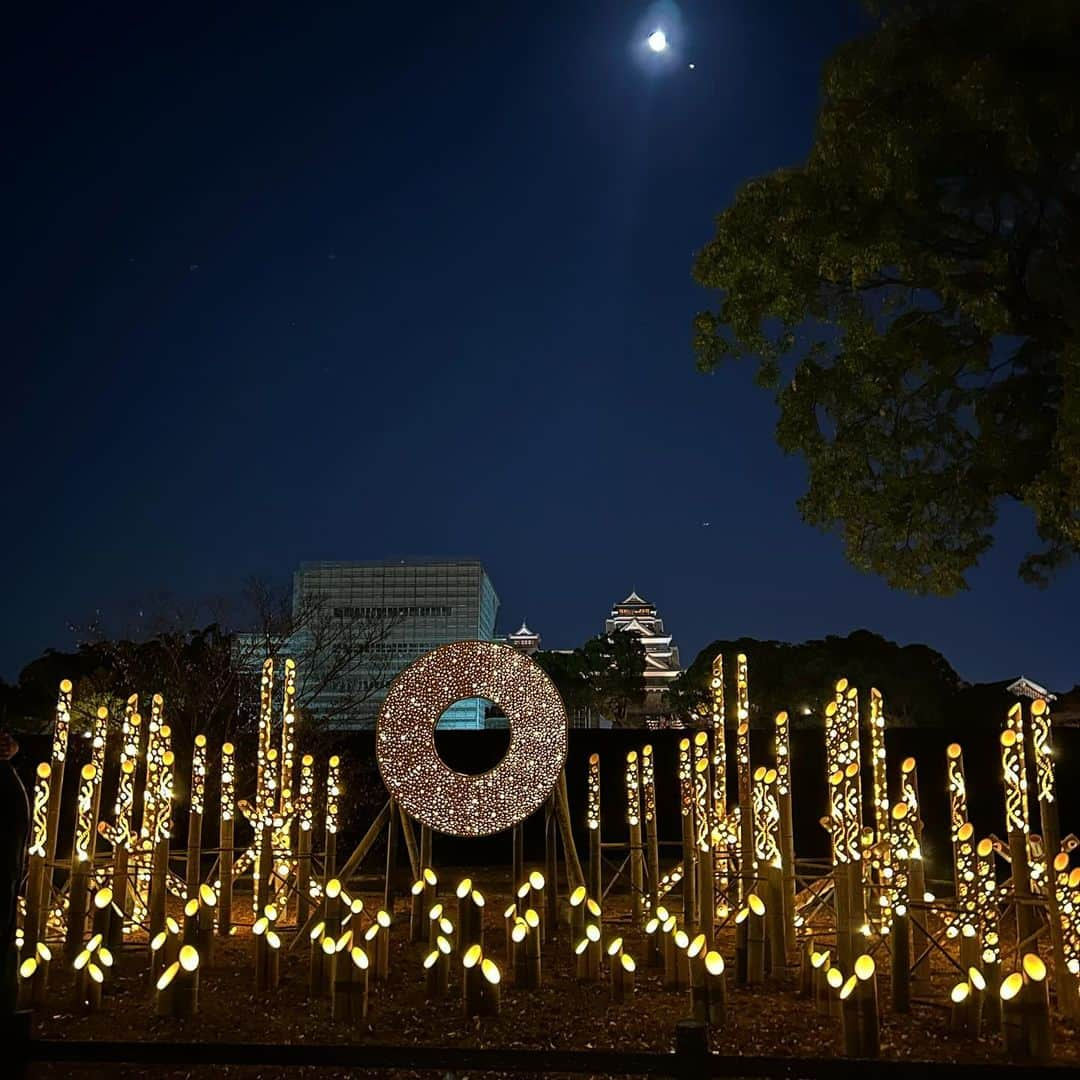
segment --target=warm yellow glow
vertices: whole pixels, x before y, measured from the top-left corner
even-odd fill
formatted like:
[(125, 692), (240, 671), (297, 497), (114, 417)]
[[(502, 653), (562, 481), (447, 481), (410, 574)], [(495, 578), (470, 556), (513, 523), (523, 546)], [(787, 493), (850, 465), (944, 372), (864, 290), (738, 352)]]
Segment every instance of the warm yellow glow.
[(186, 972), (193, 972), (199, 967), (199, 954), (195, 947), (188, 945), (183, 945), (180, 950), (178, 959), (181, 966)]
[(1023, 975), (1019, 972), (1013, 972), (1002, 981), (1000, 988), (1000, 996), (1003, 1001), (1008, 1002), (1015, 998), (1023, 986)]
[(747, 903), (752, 913), (756, 916), (760, 917), (765, 914), (765, 905), (763, 900), (755, 893), (751, 893), (747, 899)]
[(473, 944), (465, 952), (462, 960), (463, 966), (467, 969), (471, 969), (479, 963), (482, 957), (482, 947), (478, 944)]
[(577, 907), (583, 904), (587, 895), (587, 891), (585, 885), (580, 885), (574, 889), (570, 896), (569, 901), (571, 907)]
[(844, 980), (842, 972), (837, 967), (830, 967), (826, 973), (826, 979), (829, 986), (834, 989), (839, 989), (843, 984)]
[[(388, 789), (410, 816), (439, 832), (467, 836), (487, 835), (510, 828), (534, 812), (552, 792), (562, 770), (567, 752), (567, 718), (560, 696), (544, 671), (529, 657), (508, 645), (486, 641), (460, 641), (438, 647), (417, 659), (396, 677), (380, 708), (376, 730), (376, 749), (380, 772)], [(511, 743), (505, 756), (492, 770), (480, 775), (465, 775), (447, 767), (436, 754), (432, 734), (441, 715), (454, 701), (482, 697), (499, 704), (509, 721)]]
[(985, 991), (987, 985), (984, 977), (978, 969), (974, 967), (969, 967), (968, 972), (968, 982), (974, 989), (980, 992)]
[(1024, 975), (1033, 981), (1040, 982), (1046, 978), (1047, 970), (1044, 961), (1036, 953), (1026, 953), (1022, 959), (1022, 967)]
[(158, 991), (163, 991), (170, 985), (180, 970), (180, 965), (178, 961), (174, 961), (162, 974), (157, 981), (156, 987)]
[(961, 1004), (970, 996), (971, 988), (969, 982), (958, 982), (952, 988), (950, 994), (951, 1001), (955, 1004)]
[(529, 884), (532, 889), (538, 891), (543, 889), (545, 885), (545, 879), (543, 874), (538, 871), (532, 871), (529, 876)]
[(854, 990), (857, 984), (856, 976), (852, 975), (847, 980), (842, 983), (839, 996), (841, 1000), (846, 1000)]
[(623, 941), (622, 937), (617, 937), (609, 943), (606, 951), (608, 956), (615, 956), (622, 949)]
[(483, 958), (481, 965), (481, 972), (489, 984), (496, 985), (500, 982), (501, 978), (499, 970), (496, 964), (490, 958)]
[(861, 981), (865, 981), (871, 978), (874, 974), (876, 969), (874, 960), (869, 954), (863, 954), (857, 958), (854, 967), (854, 975)]
[(599, 942), (601, 935), (599, 927), (594, 924), (588, 924), (585, 929), (586, 938), (590, 941), (594, 942)]
[(636, 969), (636, 964), (632, 957), (628, 953), (623, 953), (620, 958), (622, 969), (628, 973), (633, 973)]
[[(356, 968), (360, 970), (367, 970), (369, 966), (369, 959), (365, 951), (359, 946), (354, 946), (350, 952), (351, 959)], [(437, 950), (430, 955), (437, 960), (438, 954)], [(425, 961), (425, 966), (430, 966), (426, 960)]]
[(707, 972), (711, 975), (716, 976), (722, 975), (725, 969), (723, 958), (719, 952), (714, 950), (707, 953), (704, 961)]

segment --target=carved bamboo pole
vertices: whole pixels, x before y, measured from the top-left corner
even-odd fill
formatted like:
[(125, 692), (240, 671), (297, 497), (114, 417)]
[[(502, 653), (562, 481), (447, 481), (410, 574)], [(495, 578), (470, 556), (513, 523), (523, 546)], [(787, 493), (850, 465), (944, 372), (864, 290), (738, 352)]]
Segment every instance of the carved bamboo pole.
[(592, 753), (588, 759), (587, 805), (588, 853), (588, 879), (587, 890), (590, 896), (598, 897), (602, 896), (601, 826), (600, 759), (598, 754)]
[(635, 924), (641, 924), (643, 909), (643, 892), (644, 884), (641, 822), (640, 771), (637, 751), (631, 751), (627, 754), (625, 777), (627, 801), (627, 820), (629, 828), (630, 863), (630, 878), (632, 917)]
[(51, 766), (48, 762), (41, 762), (37, 767), (31, 815), (31, 831), (28, 852), (28, 873), (25, 897), (26, 909), (20, 967), (19, 1007), (23, 1009), (43, 1003), (47, 981), (49, 961), (52, 957), (44, 938), (50, 899), (45, 891), (48, 818), (49, 813)]
[(715, 924), (716, 910), (715, 881), (712, 857), (712, 834), (713, 794), (711, 790), (711, 776), (708, 734), (702, 730), (695, 734), (693, 745), (694, 795), (694, 814), (697, 873), (698, 880), (696, 889), (698, 914), (697, 928), (705, 935), (707, 945), (711, 947)]
[(754, 856), (755, 847), (753, 831), (751, 747), (749, 721), (748, 662), (744, 653), (737, 656), (737, 721), (736, 746), (738, 777), (738, 797), (740, 809), (740, 896), (743, 900), (756, 888), (757, 872)]
[(714, 868), (717, 890), (726, 898), (728, 887), (727, 774), (726, 732), (726, 714), (723, 675), (723, 658), (721, 653), (713, 659), (711, 685), (712, 709), (710, 722), (712, 745), (712, 766), (713, 818), (715, 827), (713, 832)]
[(698, 912), (696, 900), (696, 859), (697, 853), (695, 819), (695, 793), (691, 742), (689, 738), (682, 738), (679, 743), (678, 772), (680, 791), (681, 828), (683, 869), (682, 885), (683, 905), (683, 920), (688, 925), (698, 925)]

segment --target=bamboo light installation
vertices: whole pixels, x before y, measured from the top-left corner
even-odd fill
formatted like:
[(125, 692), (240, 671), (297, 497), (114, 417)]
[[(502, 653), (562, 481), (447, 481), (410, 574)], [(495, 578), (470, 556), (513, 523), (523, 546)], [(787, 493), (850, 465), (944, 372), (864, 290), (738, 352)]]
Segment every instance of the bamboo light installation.
[(1000, 994), (1003, 1004), (1003, 1029), (1005, 1049), (1008, 1057), (1036, 1062), (1051, 1061), (1052, 1048), (1046, 966), (1037, 953), (1027, 953), (1022, 956), (1020, 970), (1013, 972), (1002, 982)]
[(1076, 975), (1069, 967), (1066, 954), (1066, 923), (1059, 908), (1058, 890), (1055, 885), (1057, 857), (1061, 849), (1060, 826), (1056, 796), (1054, 767), (1051, 737), (1051, 715), (1047, 701), (1040, 698), (1031, 703), (1029, 714), (1036, 790), (1045, 854), (1046, 872), (1044, 876), (1059, 1009), (1072, 1018), (1080, 1017), (1080, 992)]
[(740, 836), (739, 853), (740, 897), (744, 899), (755, 888), (757, 873), (754, 858), (753, 816), (751, 812), (752, 794), (752, 779), (749, 716), (748, 665), (746, 654), (739, 653), (737, 657), (737, 717), (736, 750), (738, 777), (738, 798), (740, 810)]
[(695, 795), (691, 745), (690, 738), (682, 738), (678, 745), (678, 774), (680, 793), (680, 802), (683, 875), (682, 879), (683, 919), (689, 924), (696, 924), (698, 920), (696, 901), (696, 841), (695, 818)]
[(893, 857), (891, 885), (891, 970), (893, 1011), (900, 1013), (909, 1012), (911, 1003), (911, 943), (909, 906), (911, 866), (920, 856), (911, 816), (911, 806), (905, 801), (900, 801), (893, 806), (891, 813), (891, 846)]
[[(978, 892), (976, 844), (974, 840), (974, 826), (966, 820), (957, 831), (955, 845), (957, 921), (960, 937), (960, 967), (965, 972), (977, 966), (980, 961), (979, 928), (980, 921), (980, 904)], [(981, 1010), (981, 994), (976, 986), (972, 986), (972, 992), (969, 996), (969, 1011), (977, 1005)], [(972, 1032), (977, 1034), (977, 1025)]]
[[(655, 911), (659, 905), (660, 893), (659, 846), (654, 761), (652, 745), (645, 744), (641, 756), (641, 783), (645, 829), (645, 852), (648, 881), (648, 906), (650, 913)], [(649, 956), (650, 964), (655, 963), (658, 953)]]
[(199, 733), (195, 737), (192, 759), (190, 793), (186, 877), (187, 898), (191, 899), (197, 896), (202, 879), (201, 864), (201, 847), (202, 825), (205, 803), (205, 786), (207, 770), (207, 740), (204, 734)]
[(579, 982), (595, 982), (599, 980), (601, 961), (602, 914), (599, 904), (591, 897), (585, 901), (585, 921), (583, 937), (576, 944), (574, 950), (577, 958), (576, 973)]
[(643, 909), (644, 875), (641, 822), (640, 773), (637, 751), (631, 751), (627, 754), (625, 777), (627, 801), (627, 820), (629, 828), (630, 860), (630, 877), (632, 916), (635, 923), (641, 923)]
[(796, 905), (796, 875), (790, 766), (791, 760), (789, 715), (785, 710), (776, 715), (774, 723), (775, 733), (774, 747), (776, 766), (776, 797), (779, 815), (779, 849), (782, 871), (783, 921), (785, 955), (790, 956), (796, 951), (795, 909)]
[(708, 950), (704, 934), (699, 934), (690, 944), (687, 950), (687, 957), (689, 968), (691, 1015), (698, 1022), (708, 1022), (708, 1003), (705, 984), (705, 970), (704, 961)]
[(694, 814), (697, 870), (696, 892), (698, 921), (696, 925), (706, 936), (707, 941), (711, 946), (716, 914), (715, 880), (712, 851), (712, 835), (713, 795), (711, 789), (711, 763), (709, 759), (708, 734), (700, 730), (693, 739)]
[(91, 763), (96, 769), (91, 815), (93, 828), (90, 839), (88, 857), (92, 870), (96, 855), (101, 794), (105, 768), (109, 715), (108, 709), (104, 706), (97, 708), (91, 734)]
[(233, 932), (232, 917), (233, 883), (235, 851), (234, 840), (235, 814), (235, 751), (232, 743), (227, 741), (222, 745), (220, 775), (219, 844), (219, 873), (218, 890), (219, 894), (218, 931), (221, 936), (228, 936)]
[(1029, 821), (1023, 746), (1022, 713), (1018, 704), (1009, 712), (1010, 724), (1000, 737), (1005, 798), (1006, 819), (1017, 924), (1018, 947), (1021, 951), (1034, 944), (1034, 937), (1038, 930), (1038, 919), (1031, 887), (1028, 847)]
[(336, 843), (337, 837), (340, 788), (339, 772), (340, 768), (340, 757), (334, 754), (328, 761), (326, 788), (324, 875), (324, 880), (333, 877), (336, 871)]
[(73, 965), (76, 972), (75, 992), (77, 1004), (88, 1011), (94, 1011), (100, 1007), (105, 971), (113, 966), (113, 956), (108, 947), (109, 924), (113, 906), (113, 892), (107, 885), (95, 893), (93, 900), (93, 919), (91, 935), (85, 946), (76, 957)]
[[(1058, 994), (1059, 1006), (1067, 1016), (1076, 1016), (1076, 983), (1080, 970), (1080, 868), (1070, 871), (1068, 852), (1060, 851), (1054, 859), (1051, 883), (1055, 896), (1055, 908), (1059, 922), (1059, 931), (1062, 941), (1062, 967), (1059, 972), (1055, 956), (1055, 975), (1058, 982)], [(1070, 984), (1062, 994), (1063, 980), (1068, 980)]]
[(983, 1024), (990, 1033), (1000, 1030), (1001, 1023), (999, 919), (993, 841), (989, 838), (983, 838), (976, 847), (977, 898), (979, 907), (979, 927), (981, 943), (980, 969), (983, 974), (987, 987), (983, 1007)]
[[(51, 868), (55, 865), (60, 813), (64, 782), (64, 772), (67, 755), (70, 730), (70, 718), (72, 698), (72, 683), (68, 678), (60, 681), (55, 713), (50, 765), (50, 782), (48, 816), (47, 820), (45, 865), (48, 869), (48, 886), (51, 894), (53, 872)], [(47, 895), (45, 903), (47, 907), (51, 901)]]
[[(907, 872), (909, 905), (912, 901), (923, 902), (926, 898), (925, 870), (922, 855), (922, 838), (923, 826), (920, 804), (916, 761), (914, 757), (908, 757), (901, 762), (901, 797), (909, 809), (907, 820), (911, 826), (914, 839), (913, 854), (909, 854)], [(915, 960), (912, 976), (915, 992), (921, 996), (930, 992), (930, 938), (925, 927), (908, 913), (909, 927), (915, 922), (910, 932)]]
[(302, 927), (307, 921), (310, 913), (311, 899), (311, 859), (314, 801), (314, 757), (306, 753), (301, 759), (298, 793), (296, 803), (296, 815), (298, 824), (297, 847), (297, 923)]
[(712, 768), (713, 818), (716, 827), (713, 835), (714, 867), (717, 889), (725, 896), (728, 888), (727, 813), (726, 706), (723, 679), (723, 654), (717, 654), (712, 663), (710, 728), (712, 743)]
[(19, 1006), (40, 1005), (44, 1000), (48, 971), (51, 954), (45, 941), (45, 930), (49, 899), (45, 891), (51, 768), (49, 762), (41, 762), (37, 767), (32, 806), (30, 842), (28, 850), (28, 864), (24, 934), (21, 949)]
[(720, 952), (713, 950), (707, 953), (704, 960), (705, 976), (705, 994), (707, 1005), (707, 1023), (717, 1029), (726, 1023), (727, 1013), (727, 1000), (725, 966)]
[(597, 896), (602, 895), (602, 886), (600, 796), (600, 759), (598, 753), (592, 753), (588, 760), (587, 804), (588, 852), (588, 876), (587, 887), (590, 895)]
[(126, 706), (122, 724), (119, 769), (113, 826), (108, 834), (113, 850), (112, 890), (120, 915), (110, 922), (110, 946), (119, 947), (126, 929), (126, 920), (129, 909), (129, 861), (135, 850), (135, 836), (133, 828), (133, 814), (135, 802), (135, 773), (138, 756), (141, 719), (135, 708), (138, 696), (132, 695)]
[(447, 997), (449, 986), (449, 959), (452, 949), (450, 942), (444, 935), (438, 934), (435, 939), (433, 947), (424, 960), (426, 996), (428, 1000), (439, 1000)]
[(81, 769), (76, 809), (75, 831), (73, 836), (67, 918), (65, 957), (68, 961), (73, 961), (81, 951), (85, 933), (91, 868), (89, 860), (91, 842), (94, 829), (93, 812), (94, 795), (97, 787), (97, 768), (91, 763), (87, 763)]

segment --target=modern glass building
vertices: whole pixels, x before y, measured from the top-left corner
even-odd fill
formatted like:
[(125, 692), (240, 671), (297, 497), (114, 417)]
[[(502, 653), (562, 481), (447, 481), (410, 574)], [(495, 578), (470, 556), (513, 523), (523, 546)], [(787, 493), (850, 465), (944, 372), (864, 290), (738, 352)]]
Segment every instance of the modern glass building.
[[(297, 660), (299, 701), (310, 713), (339, 727), (372, 727), (390, 681), (414, 659), (440, 645), (460, 640), (494, 640), (499, 601), (493, 585), (480, 561), (403, 560), (380, 562), (306, 562), (295, 572), (293, 586), (293, 631), (286, 653)], [(484, 728), (486, 702), (475, 699), (456, 703), (444, 716), (439, 727)]]

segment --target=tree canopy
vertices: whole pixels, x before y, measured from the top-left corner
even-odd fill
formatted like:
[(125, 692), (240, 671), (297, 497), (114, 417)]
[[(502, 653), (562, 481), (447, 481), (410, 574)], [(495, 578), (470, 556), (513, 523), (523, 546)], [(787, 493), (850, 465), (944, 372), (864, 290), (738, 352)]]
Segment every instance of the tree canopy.
[(1080, 79), (1080, 6), (1069, 0), (928, 0), (880, 5), (873, 31), (842, 47), (826, 66), (814, 145), (805, 164), (750, 181), (717, 220), (715, 236), (697, 256), (693, 273), (700, 284), (719, 293), (716, 307), (696, 317), (694, 343), (700, 369), (710, 372), (729, 359), (756, 359), (760, 384), (775, 391), (779, 408), (778, 443), (808, 463), (808, 487), (798, 506), (806, 522), (841, 535), (849, 561), (905, 590), (946, 595), (966, 587), (968, 574), (989, 547), (1001, 504), (1013, 499), (1031, 508), (1039, 543), (1019, 567), (1023, 579), (1040, 584), (1080, 552)]
[(634, 633), (619, 632), (609, 636), (602, 634), (590, 639), (581, 647), (569, 653), (557, 652), (539, 652), (533, 657), (551, 678), (570, 712), (588, 710), (597, 712), (619, 725), (625, 724), (630, 713), (641, 708), (645, 701), (645, 652), (640, 640)]

